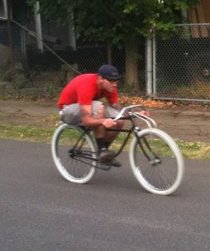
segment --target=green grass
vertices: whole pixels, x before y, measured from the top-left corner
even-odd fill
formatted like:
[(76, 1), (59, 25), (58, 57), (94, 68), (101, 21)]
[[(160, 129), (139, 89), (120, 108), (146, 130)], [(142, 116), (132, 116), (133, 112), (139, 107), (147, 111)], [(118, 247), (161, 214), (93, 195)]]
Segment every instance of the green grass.
[(5, 139), (11, 139), (28, 141), (39, 142), (44, 142), (49, 143), (51, 140), (55, 128), (45, 128), (28, 126), (24, 126), (4, 125), (0, 125), (0, 138)]
[[(55, 130), (55, 127), (50, 127), (46, 128), (33, 126), (22, 126), (12, 125), (2, 124), (4, 125), (0, 125), (0, 138), (3, 139), (13, 139), (17, 140), (37, 142), (50, 143), (52, 138), (52, 136)], [(184, 157), (188, 159), (197, 159), (210, 160), (210, 145), (209, 143), (197, 142), (188, 142), (180, 140), (177, 139), (176, 141)], [(117, 139), (115, 143), (113, 144), (113, 148), (118, 148), (120, 144), (123, 140), (125, 136), (125, 134), (120, 134)], [(156, 143), (161, 151), (164, 151), (162, 146), (157, 142)], [(125, 149), (128, 150), (129, 148), (129, 141)]]
[(184, 157), (190, 159), (197, 159), (210, 160), (210, 145), (209, 143), (199, 142), (187, 142), (179, 140), (176, 141)]

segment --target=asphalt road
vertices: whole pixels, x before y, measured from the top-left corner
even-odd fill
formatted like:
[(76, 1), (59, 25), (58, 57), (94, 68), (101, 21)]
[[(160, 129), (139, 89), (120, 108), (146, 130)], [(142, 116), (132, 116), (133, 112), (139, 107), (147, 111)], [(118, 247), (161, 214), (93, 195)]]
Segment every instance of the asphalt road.
[(76, 251), (91, 250), (104, 251), (135, 251), (155, 251), (162, 250), (197, 251), (210, 250), (210, 162), (194, 161), (186, 161), (186, 174), (183, 184), (175, 194), (170, 196), (163, 196), (153, 195), (143, 190), (135, 179), (127, 162), (129, 158), (124, 154), (121, 160), (124, 164), (120, 169), (113, 169), (109, 172), (99, 171), (90, 183), (86, 185), (78, 185), (70, 183), (61, 178), (54, 166), (51, 158), (49, 145), (14, 141), (0, 140), (0, 251), (7, 251), (50, 251)]

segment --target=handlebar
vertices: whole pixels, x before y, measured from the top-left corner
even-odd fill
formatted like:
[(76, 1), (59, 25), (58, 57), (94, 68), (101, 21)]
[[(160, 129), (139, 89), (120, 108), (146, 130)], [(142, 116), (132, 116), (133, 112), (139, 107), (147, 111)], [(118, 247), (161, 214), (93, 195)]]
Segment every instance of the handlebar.
[(144, 107), (141, 105), (129, 105), (131, 106), (124, 107), (117, 116), (113, 119), (114, 121), (118, 120), (123, 117), (124, 113), (127, 112), (132, 109), (138, 107)]
[(132, 117), (141, 119), (142, 120), (146, 123), (148, 127), (157, 127), (157, 125), (155, 121), (149, 117), (138, 112), (132, 111), (130, 110), (134, 108), (141, 107), (145, 112), (144, 106), (142, 105), (129, 105), (131, 106), (124, 107), (119, 113), (113, 120), (115, 121), (120, 119), (123, 118), (125, 113), (129, 114), (128, 115), (128, 117)]

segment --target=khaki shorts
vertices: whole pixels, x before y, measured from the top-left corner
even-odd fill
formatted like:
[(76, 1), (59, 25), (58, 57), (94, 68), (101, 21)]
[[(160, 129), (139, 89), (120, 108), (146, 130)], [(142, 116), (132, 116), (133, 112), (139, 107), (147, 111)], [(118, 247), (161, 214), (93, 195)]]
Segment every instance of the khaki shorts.
[[(76, 103), (75, 104), (67, 105), (66, 104), (60, 112), (61, 116), (61, 120), (66, 123), (71, 124), (80, 124), (81, 122), (81, 114), (80, 105)], [(114, 117), (115, 117), (118, 115), (119, 111), (110, 106), (105, 106), (105, 113), (107, 118)], [(92, 114), (93, 116), (97, 115), (98, 110), (101, 105), (103, 105), (103, 103), (99, 101), (93, 101), (92, 104)]]

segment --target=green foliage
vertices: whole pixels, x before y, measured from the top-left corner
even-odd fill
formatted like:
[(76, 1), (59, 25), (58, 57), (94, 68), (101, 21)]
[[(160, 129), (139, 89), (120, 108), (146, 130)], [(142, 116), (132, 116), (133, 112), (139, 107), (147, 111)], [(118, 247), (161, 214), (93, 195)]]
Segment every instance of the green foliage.
[[(97, 41), (110, 42), (118, 44), (127, 40), (135, 39), (142, 36), (146, 37), (151, 34), (151, 30), (155, 29), (164, 34), (167, 34), (174, 30), (174, 24), (181, 22), (181, 11), (190, 7), (199, 2), (199, 0), (129, 0), (108, 0), (104, 1), (100, 0), (94, 0), (90, 1), (82, 0), (54, 0), (52, 5), (52, 0), (40, 0), (41, 11), (48, 20), (57, 21), (61, 23), (66, 23), (73, 19), (78, 36), (82, 35), (82, 39), (93, 41)], [(29, 4), (33, 4), (38, 0), (27, 0)]]
[(0, 67), (0, 78), (4, 81), (6, 81), (11, 82), (14, 89), (20, 89), (26, 86), (28, 82), (28, 80), (26, 76), (25, 72), (21, 63), (16, 63), (14, 67), (8, 65)]

